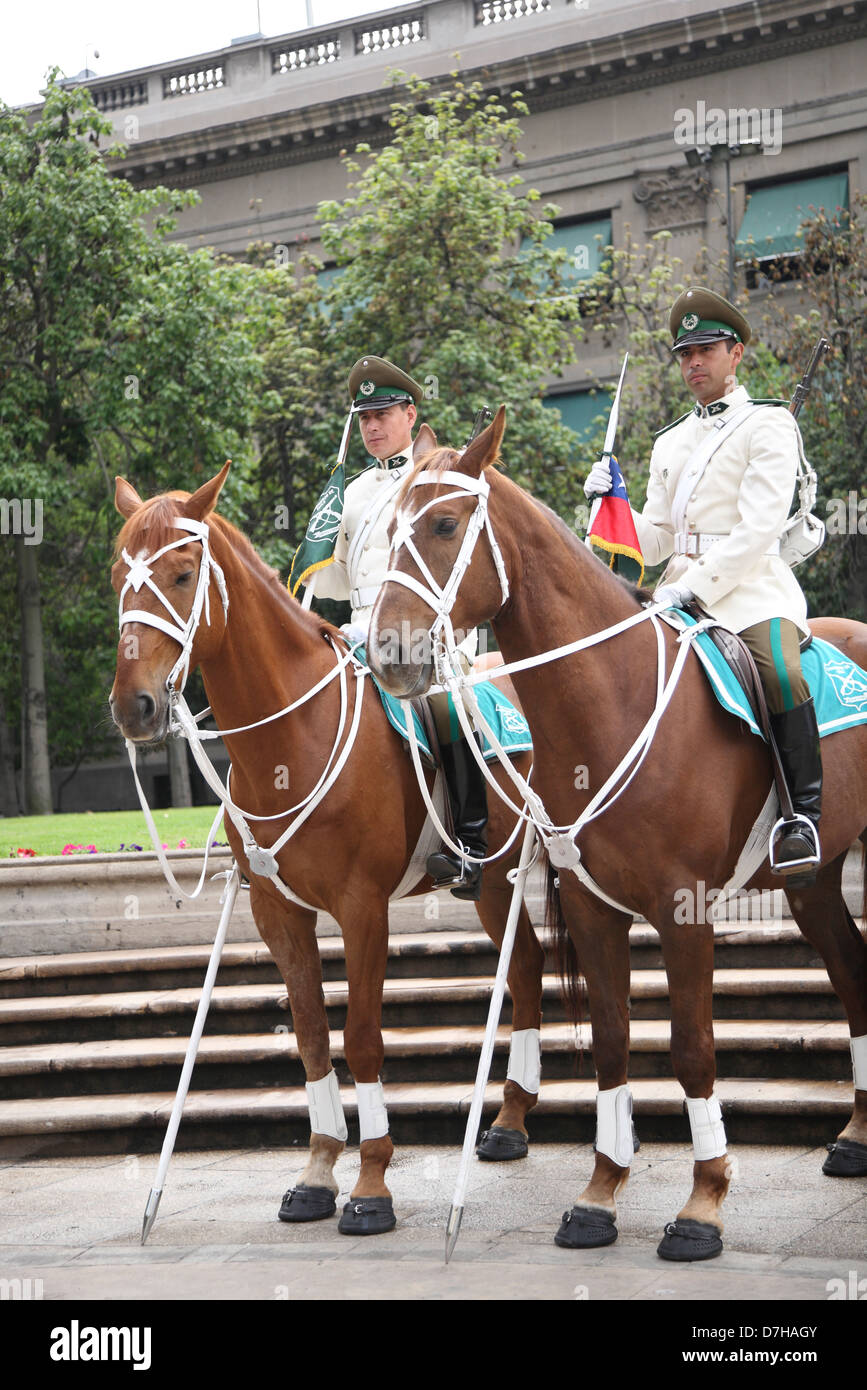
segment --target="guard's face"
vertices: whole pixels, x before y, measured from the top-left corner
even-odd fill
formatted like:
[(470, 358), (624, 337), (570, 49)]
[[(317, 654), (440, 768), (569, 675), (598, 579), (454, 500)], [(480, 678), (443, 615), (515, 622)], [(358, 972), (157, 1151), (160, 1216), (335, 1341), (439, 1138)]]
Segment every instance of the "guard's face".
[(735, 343), (730, 352), (726, 341), (720, 340), (712, 343), (690, 345), (677, 352), (684, 380), (699, 402), (704, 405), (718, 400), (737, 386), (736, 376), (737, 368), (743, 355), (743, 344)]
[(358, 417), (362, 438), (367, 452), (379, 461), (408, 450), (411, 445), (412, 429), (418, 415), (414, 404), (407, 405), (395, 404), (384, 409), (361, 412)]

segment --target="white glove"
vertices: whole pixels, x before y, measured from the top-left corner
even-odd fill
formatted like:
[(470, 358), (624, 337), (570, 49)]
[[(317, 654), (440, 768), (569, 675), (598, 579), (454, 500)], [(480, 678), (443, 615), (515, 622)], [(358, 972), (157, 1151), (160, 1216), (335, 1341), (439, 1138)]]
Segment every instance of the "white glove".
[(349, 641), (350, 645), (366, 644), (367, 638), (367, 634), (364, 628), (353, 622), (341, 624), (341, 630)]
[(657, 588), (654, 592), (652, 601), (656, 604), (662, 604), (668, 607), (681, 608), (694, 597), (694, 593), (685, 584), (673, 583)]
[(613, 484), (609, 461), (605, 460), (595, 463), (586, 480), (584, 486), (585, 495), (589, 498), (596, 496), (604, 496), (611, 491)]

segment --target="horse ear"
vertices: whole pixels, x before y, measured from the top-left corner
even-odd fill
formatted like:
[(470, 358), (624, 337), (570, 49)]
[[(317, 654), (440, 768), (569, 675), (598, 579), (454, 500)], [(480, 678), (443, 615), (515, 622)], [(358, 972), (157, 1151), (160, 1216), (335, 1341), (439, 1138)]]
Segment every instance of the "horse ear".
[(218, 474), (200, 487), (188, 500), (184, 505), (185, 515), (201, 521), (214, 510), (221, 490), (230, 469), (231, 460), (228, 460)]
[(125, 519), (129, 519), (142, 504), (142, 500), (134, 487), (122, 477), (116, 476), (115, 506), (117, 510)]
[(418, 430), (413, 447), (413, 456), (416, 461), (438, 448), (436, 436), (428, 424), (423, 423)]
[(478, 476), (492, 463), (497, 459), (505, 427), (505, 406), (501, 405), (491, 423), (469, 444), (461, 457), (458, 467), (459, 471)]

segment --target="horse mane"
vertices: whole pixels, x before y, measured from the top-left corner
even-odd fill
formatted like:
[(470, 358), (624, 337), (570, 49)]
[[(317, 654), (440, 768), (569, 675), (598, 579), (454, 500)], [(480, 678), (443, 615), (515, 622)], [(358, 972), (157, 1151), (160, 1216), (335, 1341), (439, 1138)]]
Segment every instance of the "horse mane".
[[(553, 509), (530, 494), (527, 494), (532, 502), (545, 516), (576, 556), (580, 556), (586, 548), (581, 540)], [(651, 601), (653, 597), (651, 590), (625, 579), (609, 570), (610, 577), (618, 582), (629, 594), (638, 606)]]
[[(411, 471), (407, 474), (399, 490), (395, 500), (395, 510), (400, 508), (407, 494), (413, 485), (414, 480), (421, 471), (440, 473), (448, 470), (450, 466), (460, 458), (461, 452), (446, 446), (440, 446), (414, 461)], [(502, 461), (499, 454), (486, 466), (491, 467), (499, 467)]]
[[(184, 514), (184, 506), (191, 494), (179, 490), (160, 494), (144, 503), (123, 525), (116, 539), (114, 557), (118, 558), (124, 548), (131, 555), (144, 548), (151, 554), (180, 537), (182, 532), (172, 523)], [(233, 551), (241, 562), (267, 585), (284, 604), (291, 606), (293, 617), (306, 622), (314, 633), (327, 637), (331, 634), (339, 635), (339, 630), (326, 620), (307, 610), (289, 593), (277, 570), (264, 561), (248, 538), (234, 525), (215, 511), (206, 517), (210, 527)]]

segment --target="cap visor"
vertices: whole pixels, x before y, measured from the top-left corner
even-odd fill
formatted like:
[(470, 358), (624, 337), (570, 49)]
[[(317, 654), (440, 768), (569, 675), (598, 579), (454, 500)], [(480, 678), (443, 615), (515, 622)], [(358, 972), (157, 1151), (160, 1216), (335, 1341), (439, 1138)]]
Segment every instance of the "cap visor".
[(672, 353), (677, 353), (682, 349), (694, 345), (708, 344), (726, 340), (739, 341), (734, 333), (729, 333), (719, 330), (706, 330), (684, 334), (673, 344), (671, 349)]

